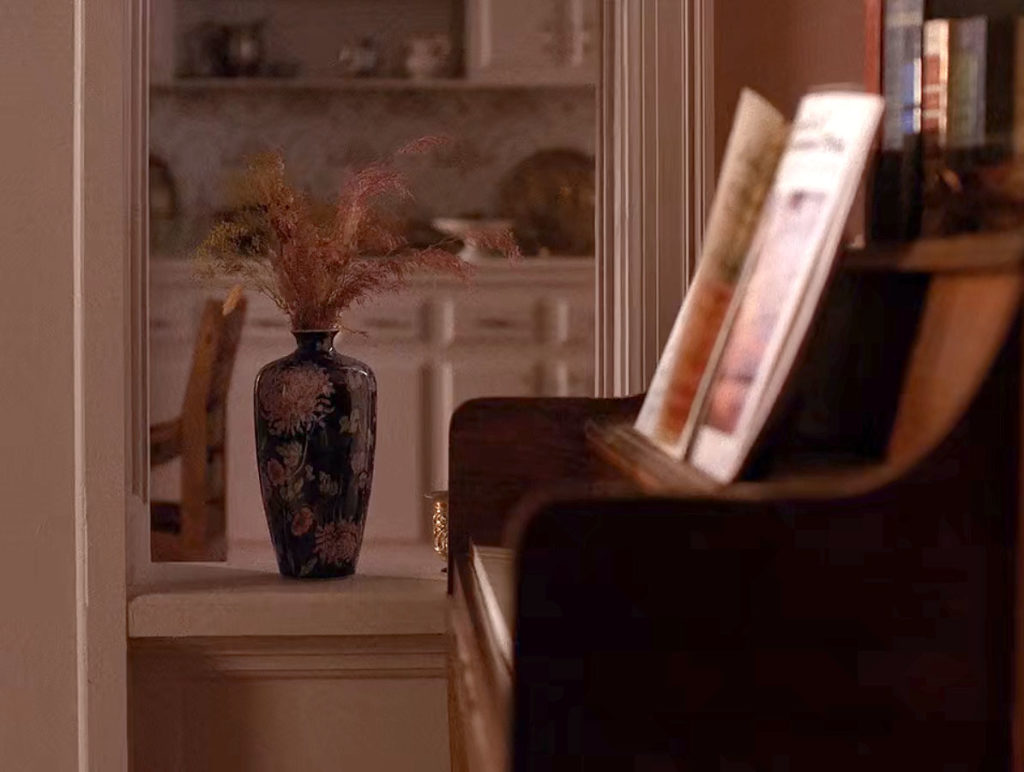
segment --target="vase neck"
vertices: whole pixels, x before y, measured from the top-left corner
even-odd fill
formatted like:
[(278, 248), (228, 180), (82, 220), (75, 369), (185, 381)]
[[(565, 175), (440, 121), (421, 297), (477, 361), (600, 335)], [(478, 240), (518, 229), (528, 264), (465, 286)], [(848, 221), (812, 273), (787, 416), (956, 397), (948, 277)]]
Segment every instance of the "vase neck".
[(304, 352), (324, 352), (329, 353), (334, 351), (333, 344), (334, 339), (337, 334), (338, 330), (302, 330), (292, 332), (296, 342), (298, 350)]

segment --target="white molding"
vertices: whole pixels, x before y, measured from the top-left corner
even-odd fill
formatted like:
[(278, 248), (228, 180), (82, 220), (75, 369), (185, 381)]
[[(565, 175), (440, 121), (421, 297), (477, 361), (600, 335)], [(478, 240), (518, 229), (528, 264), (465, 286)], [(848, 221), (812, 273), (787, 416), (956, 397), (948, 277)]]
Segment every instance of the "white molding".
[(76, 497), (79, 575), (79, 770), (127, 769), (127, 698), (125, 505), (126, 499), (126, 433), (127, 311), (125, 281), (130, 240), (128, 193), (131, 172), (123, 149), (130, 140), (128, 113), (131, 5), (125, 0), (75, 1), (75, 79), (76, 147), (74, 204), (78, 226), (74, 253), (75, 293)]
[(128, 433), (130, 493), (142, 502), (148, 501), (149, 467), (148, 351), (149, 275), (148, 244), (149, 240), (148, 201), (149, 91), (149, 3), (145, 0), (129, 0), (131, 7), (128, 71), (129, 76), (128, 115), (130, 156), (127, 160), (129, 203), (129, 235), (131, 248), (126, 276), (126, 288), (130, 311), (129, 326), (129, 368), (126, 374), (129, 403)]
[(597, 395), (622, 396), (646, 389), (694, 268), (713, 179), (713, 0), (605, 0), (602, 6), (603, 57), (600, 88), (597, 301)]
[(126, 61), (129, 79), (127, 122), (129, 133), (126, 162), (129, 176), (129, 228), (130, 252), (124, 279), (128, 308), (128, 360), (124, 375), (128, 397), (126, 431), (128, 463), (127, 476), (127, 530), (126, 543), (128, 584), (136, 584), (146, 579), (150, 553), (149, 536), (149, 347), (148, 152), (149, 8), (149, 0), (123, 0), (130, 7), (129, 56)]
[(132, 691), (138, 707), (133, 714), (132, 751), (136, 769), (184, 772), (195, 770), (295, 769), (414, 770), (437, 772), (450, 768), (446, 710), (446, 635), (385, 636), (163, 640), (131, 641)]
[(443, 634), (338, 637), (330, 636), (268, 638), (238, 638), (138, 639), (131, 642), (133, 674), (157, 681), (202, 680), (287, 680), (419, 679), (446, 679), (447, 637)]

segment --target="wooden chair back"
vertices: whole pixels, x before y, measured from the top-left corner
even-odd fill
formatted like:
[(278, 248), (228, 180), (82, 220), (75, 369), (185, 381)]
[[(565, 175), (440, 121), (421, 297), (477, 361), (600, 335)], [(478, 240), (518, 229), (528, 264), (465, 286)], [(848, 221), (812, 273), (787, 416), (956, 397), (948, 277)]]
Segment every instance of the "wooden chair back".
[(226, 449), (227, 398), (247, 307), (245, 297), (241, 299), (226, 315), (219, 300), (207, 300), (200, 322), (181, 414), (178, 423), (178, 444), (181, 460), (180, 528), (168, 545), (167, 534), (154, 534), (154, 560), (226, 560)]

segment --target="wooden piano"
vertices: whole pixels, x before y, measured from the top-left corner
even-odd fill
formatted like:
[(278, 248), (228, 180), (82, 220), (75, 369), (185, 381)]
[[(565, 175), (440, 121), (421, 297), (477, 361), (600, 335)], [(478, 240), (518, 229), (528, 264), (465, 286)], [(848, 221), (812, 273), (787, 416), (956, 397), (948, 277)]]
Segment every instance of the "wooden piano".
[(465, 404), (451, 421), (449, 587), (452, 598), (450, 705), (453, 768), (463, 770), (695, 770), (807, 772), (858, 770), (1024, 770), (1021, 567), (1021, 293), (1024, 276), (1024, 236), (1016, 233), (966, 236), (846, 253), (775, 427), (746, 480), (720, 487), (655, 452), (627, 428), (640, 399), (486, 399)]

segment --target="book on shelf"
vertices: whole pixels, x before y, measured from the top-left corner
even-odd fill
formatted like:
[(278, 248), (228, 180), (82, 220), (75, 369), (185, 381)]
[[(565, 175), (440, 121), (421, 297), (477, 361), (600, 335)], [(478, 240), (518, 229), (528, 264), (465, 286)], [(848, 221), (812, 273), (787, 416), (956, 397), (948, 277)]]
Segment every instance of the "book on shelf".
[(1011, 153), (1014, 122), (1014, 82), (1019, 76), (1015, 71), (1019, 20), (1012, 17), (997, 18), (973, 16), (962, 18), (933, 18), (925, 22), (922, 80), (924, 132), (931, 135), (932, 144), (947, 154), (948, 163), (954, 167), (1001, 160)]
[(925, 139), (924, 143), (926, 156), (935, 156), (948, 145), (949, 115), (949, 55), (950, 19), (932, 19), (925, 23), (923, 41), (922, 114), (922, 129)]
[(978, 149), (984, 146), (986, 131), (986, 20), (983, 16), (945, 21), (949, 25), (948, 48), (948, 122), (947, 143), (950, 148), (962, 151)]
[(925, 0), (882, 0), (877, 10), (882, 17), (877, 26), (881, 35), (877, 52), (869, 51), (869, 55), (880, 56), (880, 81), (870, 85), (878, 88), (885, 102), (879, 151), (876, 159), (870, 192), (869, 232), (872, 240), (901, 240), (914, 238), (919, 234), (922, 206), (922, 29), (925, 18)]
[[(882, 113), (883, 100), (878, 96), (846, 91), (826, 91), (805, 95), (788, 132), (776, 111), (752, 94), (740, 105), (723, 164), (723, 174), (713, 207), (700, 269), (682, 307), (634, 428), (675, 458), (685, 460), (713, 478), (725, 483), (739, 474), (770, 417), (802, 347), (833, 267), (836, 252)], [(754, 164), (750, 152), (760, 146)]]
[[(919, 0), (883, 0), (882, 7), (881, 81), (878, 85), (886, 104), (880, 151), (873, 172), (870, 232), (874, 240), (899, 240), (1019, 226), (1024, 223), (1024, 41), (1022, 18), (1006, 10), (965, 16), (969, 8), (955, 3), (923, 3)], [(869, 43), (869, 54), (876, 49)]]

